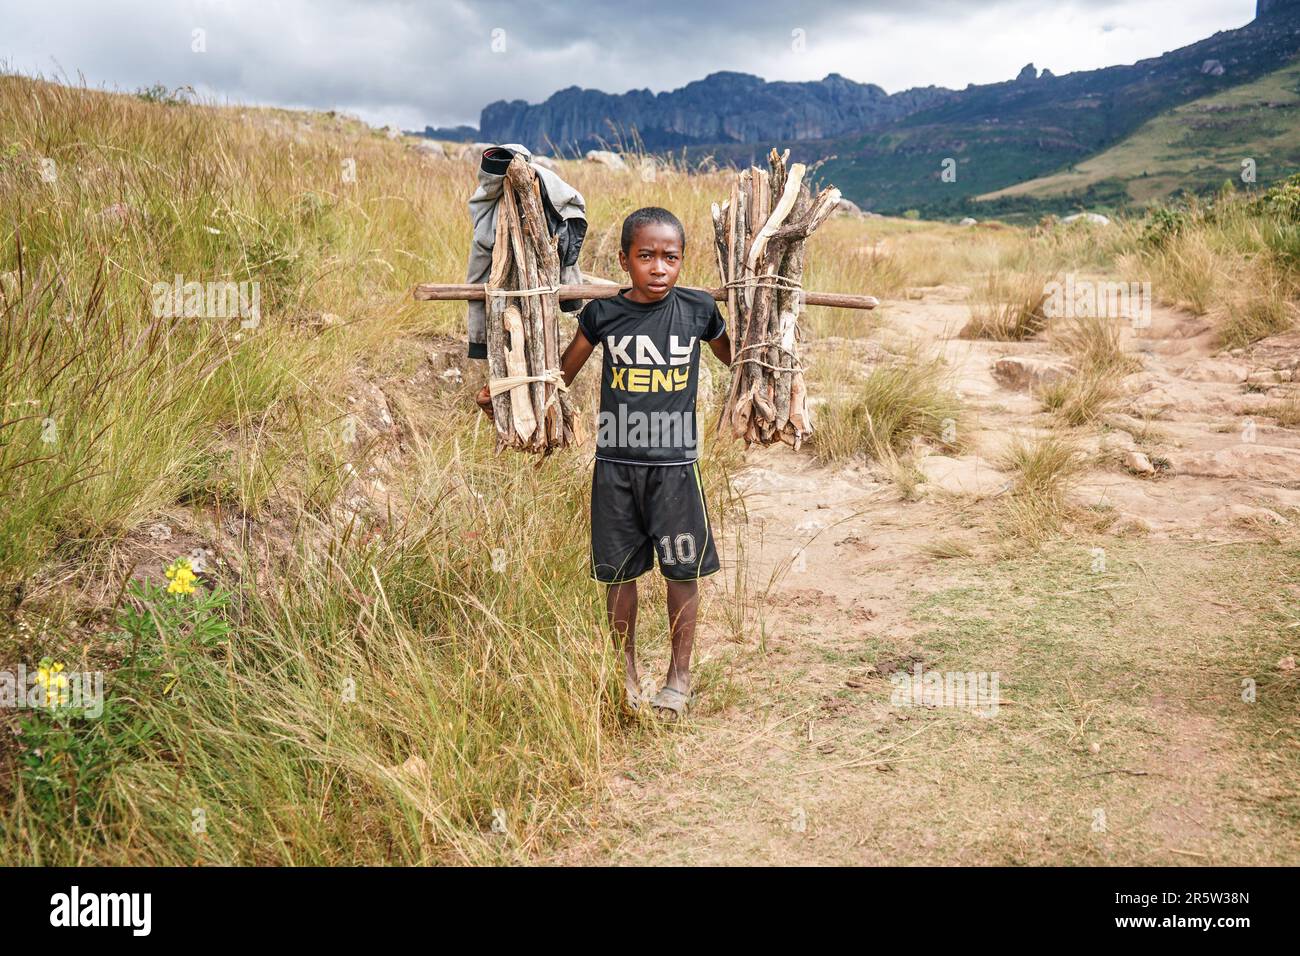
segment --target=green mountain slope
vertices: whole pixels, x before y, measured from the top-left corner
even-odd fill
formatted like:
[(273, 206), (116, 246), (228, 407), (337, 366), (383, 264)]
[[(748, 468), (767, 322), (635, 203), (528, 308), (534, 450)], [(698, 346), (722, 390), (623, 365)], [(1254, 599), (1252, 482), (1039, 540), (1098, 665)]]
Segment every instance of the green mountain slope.
[[(1300, 50), (1300, 2), (1293, 0), (1240, 27), (1138, 63), (1058, 76), (1027, 66), (1014, 81), (968, 88), (936, 106), (912, 114), (890, 126), (818, 145), (831, 157), (819, 171), (822, 178), (837, 184), (847, 197), (876, 212), (897, 213), (913, 208), (930, 217), (1035, 215), (1066, 210), (1059, 198), (1004, 191), (1078, 166), (1124, 142), (1172, 110), (1219, 97), (1231, 105), (1232, 91), (1260, 84), (1294, 65)], [(1212, 111), (1175, 116), (1194, 135), (1186, 149), (1194, 160), (1201, 143), (1238, 152), (1233, 166), (1239, 171), (1242, 145), (1270, 144), (1295, 122), (1288, 110), (1293, 84), (1264, 102), (1283, 101), (1283, 106), (1229, 119)], [(1071, 200), (1086, 205), (1122, 205), (1133, 200), (1122, 182), (1102, 174), (1091, 183), (1081, 181)], [(1207, 155), (1199, 162), (1215, 184), (1232, 174)], [(1282, 176), (1282, 169), (1266, 170), (1260, 157), (1261, 181)], [(996, 193), (996, 200), (975, 201)]]
[(1163, 198), (1181, 190), (1192, 191), (1213, 188), (1228, 178), (1240, 181), (1244, 159), (1253, 160), (1259, 183), (1269, 183), (1300, 170), (1300, 60), (1257, 80), (1174, 108), (1147, 122), (1128, 138), (1067, 169), (981, 195), (980, 200), (1026, 197), (1063, 200), (1109, 197), (1140, 203)]

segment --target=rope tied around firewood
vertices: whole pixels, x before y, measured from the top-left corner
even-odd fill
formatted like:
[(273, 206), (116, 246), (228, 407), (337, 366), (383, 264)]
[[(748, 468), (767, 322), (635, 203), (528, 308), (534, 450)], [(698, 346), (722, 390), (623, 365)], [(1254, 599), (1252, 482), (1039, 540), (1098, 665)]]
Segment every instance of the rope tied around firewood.
[(556, 385), (557, 391), (553, 392), (543, 407), (544, 412), (557, 402), (559, 392), (568, 392), (568, 386), (564, 383), (561, 369), (545, 369), (542, 375), (519, 375), (507, 376), (497, 379), (491, 379), (488, 386), (490, 396), (494, 397), (516, 387), (536, 382)]
[[(763, 342), (745, 346), (738, 350), (733, 357), (733, 364), (753, 364), (776, 371), (803, 372), (803, 367), (795, 353), (775, 342)], [(801, 280), (769, 272), (726, 281), (723, 288), (740, 288), (750, 286), (761, 286), (802, 290), (803, 285)], [(775, 349), (794, 361), (792, 366), (777, 366), (756, 358), (749, 357), (743, 358), (738, 357), (749, 350)]]
[[(798, 372), (802, 373), (804, 369), (795, 352), (776, 343), (756, 343), (740, 348), (733, 357), (733, 367), (737, 364), (755, 364), (775, 371), (786, 372)], [(777, 366), (756, 358), (739, 358), (744, 353), (751, 350), (765, 350), (774, 349), (784, 354), (794, 361), (794, 366)]]
[[(802, 281), (770, 272), (730, 280), (723, 284), (723, 288), (741, 288), (751, 286), (756, 287), (760, 286), (781, 288), (783, 286), (791, 289), (802, 290), (803, 286)], [(771, 280), (766, 282), (760, 280)]]
[[(795, 353), (775, 342), (761, 342), (742, 347), (733, 355), (733, 364), (753, 364), (776, 371), (791, 372), (803, 372), (803, 367)], [(761, 286), (802, 290), (803, 285), (801, 280), (768, 272), (727, 281), (722, 288), (740, 288), (750, 286)], [(794, 361), (792, 366), (778, 366), (753, 357), (739, 358), (746, 351), (775, 349)]]

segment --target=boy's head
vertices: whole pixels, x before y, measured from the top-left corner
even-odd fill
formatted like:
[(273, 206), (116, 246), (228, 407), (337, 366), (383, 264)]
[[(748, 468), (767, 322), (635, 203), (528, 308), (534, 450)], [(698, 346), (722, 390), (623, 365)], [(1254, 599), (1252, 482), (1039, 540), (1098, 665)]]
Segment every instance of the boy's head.
[(667, 295), (677, 281), (684, 253), (685, 238), (683, 225), (670, 211), (659, 207), (646, 207), (637, 210), (627, 216), (622, 227), (619, 261), (621, 267), (629, 274), (634, 288), (643, 297), (652, 301)]

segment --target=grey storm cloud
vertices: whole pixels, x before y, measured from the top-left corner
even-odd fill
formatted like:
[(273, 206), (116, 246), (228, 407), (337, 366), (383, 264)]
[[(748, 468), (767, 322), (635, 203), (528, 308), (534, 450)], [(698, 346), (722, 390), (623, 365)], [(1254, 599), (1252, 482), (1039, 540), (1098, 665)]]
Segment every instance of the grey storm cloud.
[(573, 84), (619, 94), (630, 89), (669, 90), (718, 70), (739, 70), (772, 79), (813, 80), (832, 72), (894, 90), (930, 84), (954, 86), (1005, 79), (1030, 60), (1059, 72), (1132, 61), (1249, 21), (1255, 0), (816, 0), (794, 4), (748, 0), (666, 0), (641, 8), (621, 2), (538, 3), (533, 0), (211, 0), (51, 0), (41, 3), (0, 0), (0, 60), (10, 69), (128, 91), (149, 85), (188, 86), (219, 101), (343, 109), (375, 122), (404, 126), (477, 124), (480, 108), (496, 99), (540, 100)]

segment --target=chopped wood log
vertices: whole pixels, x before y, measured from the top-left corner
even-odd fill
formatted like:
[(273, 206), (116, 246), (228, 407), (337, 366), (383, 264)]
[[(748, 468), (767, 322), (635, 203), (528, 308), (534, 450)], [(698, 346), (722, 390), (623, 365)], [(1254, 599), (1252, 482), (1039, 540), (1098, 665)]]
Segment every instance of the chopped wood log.
[[(561, 272), (556, 238), (551, 236), (547, 228), (538, 178), (519, 156), (519, 162), (508, 167), (507, 178), (517, 187), (525, 215), (523, 220), (528, 243), (536, 265), (536, 279), (549, 287), (558, 287)], [(558, 297), (542, 296), (537, 299), (540, 310), (539, 321), (536, 328), (541, 368), (559, 369), (558, 328)], [(539, 384), (545, 424), (544, 439), (548, 446), (557, 439), (560, 422), (556, 382), (544, 381)]]
[[(536, 264), (525, 245), (521, 214), (516, 197), (517, 185), (511, 181), (509, 189), (504, 182), (502, 196), (498, 204), (498, 216), (506, 218), (508, 237), (514, 265), (513, 277), (518, 283), (517, 289), (537, 289)], [(536, 374), (540, 335), (536, 295), (517, 296), (525, 347), (525, 378)], [(531, 418), (534, 423), (541, 419), (543, 402), (540, 382), (532, 381), (526, 385), (532, 407)], [(529, 439), (520, 446), (531, 450), (533, 432), (529, 431)]]
[[(489, 379), (500, 379), (509, 375), (505, 358), (504, 323), (504, 309), (508, 301), (503, 298), (490, 298), (485, 309)], [(498, 215), (496, 228), (492, 266), (487, 286), (494, 289), (505, 288), (511, 263), (511, 257), (506, 219)], [(509, 440), (512, 433), (511, 400), (505, 392), (492, 395), (493, 419), (497, 429), (498, 445)]]
[[(498, 217), (490, 280), (483, 286), (468, 286), (489, 302), (486, 310), (489, 381), (499, 448), (508, 447), (545, 454), (576, 443), (580, 431), (560, 378), (558, 330), (560, 270), (556, 241), (548, 232), (536, 173), (517, 155), (508, 167), (497, 212)], [(447, 298), (438, 292), (423, 297), (417, 289), (416, 298)]]
[(813, 420), (807, 405), (807, 391), (799, 355), (799, 322), (806, 304), (839, 304), (803, 290), (804, 242), (836, 207), (840, 197), (838, 189), (829, 186), (813, 197), (804, 179), (806, 168), (798, 163), (786, 167), (789, 151), (770, 150), (768, 171), (752, 167), (738, 174), (728, 201), (713, 207), (716, 254), (732, 320), (733, 360), (731, 383), (719, 426), (749, 444), (768, 445), (781, 440), (798, 448), (813, 432)]
[[(507, 337), (506, 362), (508, 376), (526, 378), (528, 371), (523, 324), (520, 312), (516, 306), (510, 305), (505, 308), (504, 326)], [(520, 441), (527, 445), (533, 436), (537, 423), (532, 407), (530, 391), (525, 383), (508, 390), (514, 429)]]

